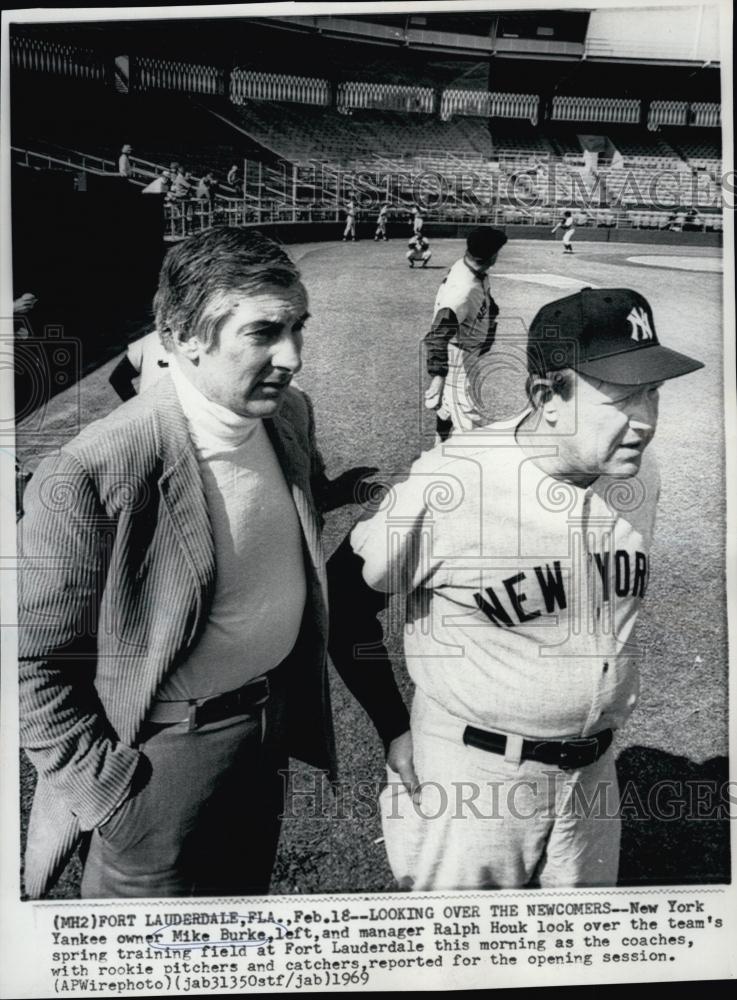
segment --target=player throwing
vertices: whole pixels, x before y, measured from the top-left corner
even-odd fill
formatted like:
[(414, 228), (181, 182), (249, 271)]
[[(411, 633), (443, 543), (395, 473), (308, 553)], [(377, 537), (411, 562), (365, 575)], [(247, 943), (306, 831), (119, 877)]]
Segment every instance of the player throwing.
[(390, 865), (402, 889), (459, 890), (523, 887), (612, 886), (617, 880), (620, 840), (619, 795), (611, 741), (638, 701), (638, 665), (633, 629), (648, 586), (651, 546), (660, 481), (651, 443), (657, 425), (659, 389), (663, 381), (697, 370), (703, 364), (659, 345), (651, 308), (642, 295), (627, 289), (584, 290), (543, 307), (532, 322), (528, 338), (529, 406), (512, 428), (508, 422), (454, 435), (452, 455), (439, 446), (423, 455), (370, 518), (356, 525), (351, 540), (367, 583), (375, 590), (406, 595), (405, 657), (416, 687), (409, 731), (393, 739), (388, 755), (390, 783), (382, 793), (384, 837)]

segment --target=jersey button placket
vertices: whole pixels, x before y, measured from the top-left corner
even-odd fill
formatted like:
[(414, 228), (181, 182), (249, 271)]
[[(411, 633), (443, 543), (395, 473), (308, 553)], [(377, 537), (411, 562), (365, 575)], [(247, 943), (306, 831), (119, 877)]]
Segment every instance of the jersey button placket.
[(590, 486), (586, 490), (583, 501), (582, 529), (585, 557), (586, 591), (585, 613), (586, 617), (585, 628), (587, 643), (593, 662), (588, 663), (592, 679), (592, 699), (589, 713), (582, 733), (585, 735), (598, 730), (601, 716), (602, 672), (600, 653), (599, 632), (601, 625), (601, 589), (597, 583), (594, 561), (601, 539), (601, 512), (595, 511), (599, 516), (592, 516), (594, 494)]

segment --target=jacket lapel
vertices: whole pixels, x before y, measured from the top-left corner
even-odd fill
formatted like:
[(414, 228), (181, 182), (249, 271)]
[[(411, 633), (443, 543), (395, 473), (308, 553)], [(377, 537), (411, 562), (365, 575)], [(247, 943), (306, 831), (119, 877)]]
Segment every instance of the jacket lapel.
[(197, 593), (199, 620), (215, 580), (215, 559), (213, 535), (204, 488), (195, 451), (173, 382), (170, 378), (162, 378), (157, 389), (158, 395), (156, 405), (158, 444), (163, 470), (159, 483), (159, 490), (183, 554), (192, 574)]
[(308, 552), (319, 582), (325, 606), (327, 608), (327, 588), (324, 565), (324, 556), (319, 525), (312, 498), (310, 479), (310, 456), (302, 447), (290, 422), (278, 412), (273, 418), (264, 420), (264, 425), (271, 441), (292, 496), (299, 518)]

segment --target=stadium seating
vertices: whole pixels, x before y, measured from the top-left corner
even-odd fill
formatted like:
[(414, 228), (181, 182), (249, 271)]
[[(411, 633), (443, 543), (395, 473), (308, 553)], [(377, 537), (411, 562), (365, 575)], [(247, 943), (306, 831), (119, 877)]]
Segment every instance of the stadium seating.
[(669, 142), (678, 150), (681, 155), (693, 168), (705, 170), (713, 175), (713, 179), (718, 179), (722, 171), (722, 153), (721, 134), (719, 129), (687, 127), (689, 128), (668, 129), (666, 133)]
[(533, 163), (554, 153), (553, 147), (540, 130), (526, 122), (511, 122), (505, 119), (491, 119), (488, 124), (491, 133), (492, 153), (493, 157), (511, 163)]
[(349, 114), (321, 107), (249, 100), (229, 108), (229, 118), (248, 135), (283, 158), (297, 163), (326, 162), (338, 167), (355, 167), (357, 160), (365, 164), (377, 158), (387, 161), (385, 167), (395, 169), (410, 166), (420, 159), (450, 157), (464, 162), (478, 164), (491, 155), (491, 145), (484, 118), (458, 117), (444, 123), (426, 115), (378, 110), (355, 110)]
[[(432, 114), (371, 108), (338, 108), (315, 104), (239, 98), (239, 104), (210, 94), (194, 99), (169, 90), (120, 95), (98, 81), (46, 80), (43, 85), (24, 82), (32, 99), (13, 102), (13, 143), (22, 162), (24, 150), (47, 155), (47, 167), (81, 167), (93, 157), (90, 169), (117, 172), (117, 158), (123, 141), (134, 145), (132, 161), (139, 172), (133, 179), (142, 184), (176, 160), (196, 178), (211, 170), (222, 183), (230, 166), (248, 164), (246, 200), (241, 205), (221, 203), (218, 210), (236, 221), (306, 218), (336, 219), (347, 196), (366, 194), (372, 205), (385, 198), (404, 207), (424, 198), (428, 217), (470, 221), (492, 208), (500, 211), (500, 220), (551, 223), (565, 207), (582, 214), (578, 226), (611, 226), (631, 212), (630, 223), (640, 228), (659, 228), (663, 210), (693, 209), (703, 214), (703, 229), (717, 232), (722, 222), (712, 210), (719, 210), (720, 129), (671, 125), (652, 132), (637, 125), (555, 121), (536, 126), (529, 121), (458, 114), (445, 120)], [(615, 160), (600, 154), (596, 171), (586, 169), (579, 134), (587, 130), (603, 137)], [(235, 201), (243, 192), (220, 188)], [(473, 197), (462, 196), (458, 188), (461, 184)]]

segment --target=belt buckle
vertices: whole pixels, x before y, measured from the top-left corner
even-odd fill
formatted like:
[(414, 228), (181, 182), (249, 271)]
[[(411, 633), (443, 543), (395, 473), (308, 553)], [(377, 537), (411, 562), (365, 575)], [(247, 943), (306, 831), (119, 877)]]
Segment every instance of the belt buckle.
[(197, 720), (199, 705), (195, 702), (190, 702), (188, 705), (188, 713), (186, 721), (187, 723), (187, 732), (192, 733), (198, 726), (198, 718)]
[[(594, 762), (598, 741), (595, 737), (583, 737), (572, 740), (564, 741), (560, 744), (559, 761), (558, 767), (565, 771), (571, 771)], [(582, 760), (584, 750), (591, 750), (591, 755), (589, 760)], [(577, 752), (581, 753), (575, 762), (571, 762), (571, 758)]]

